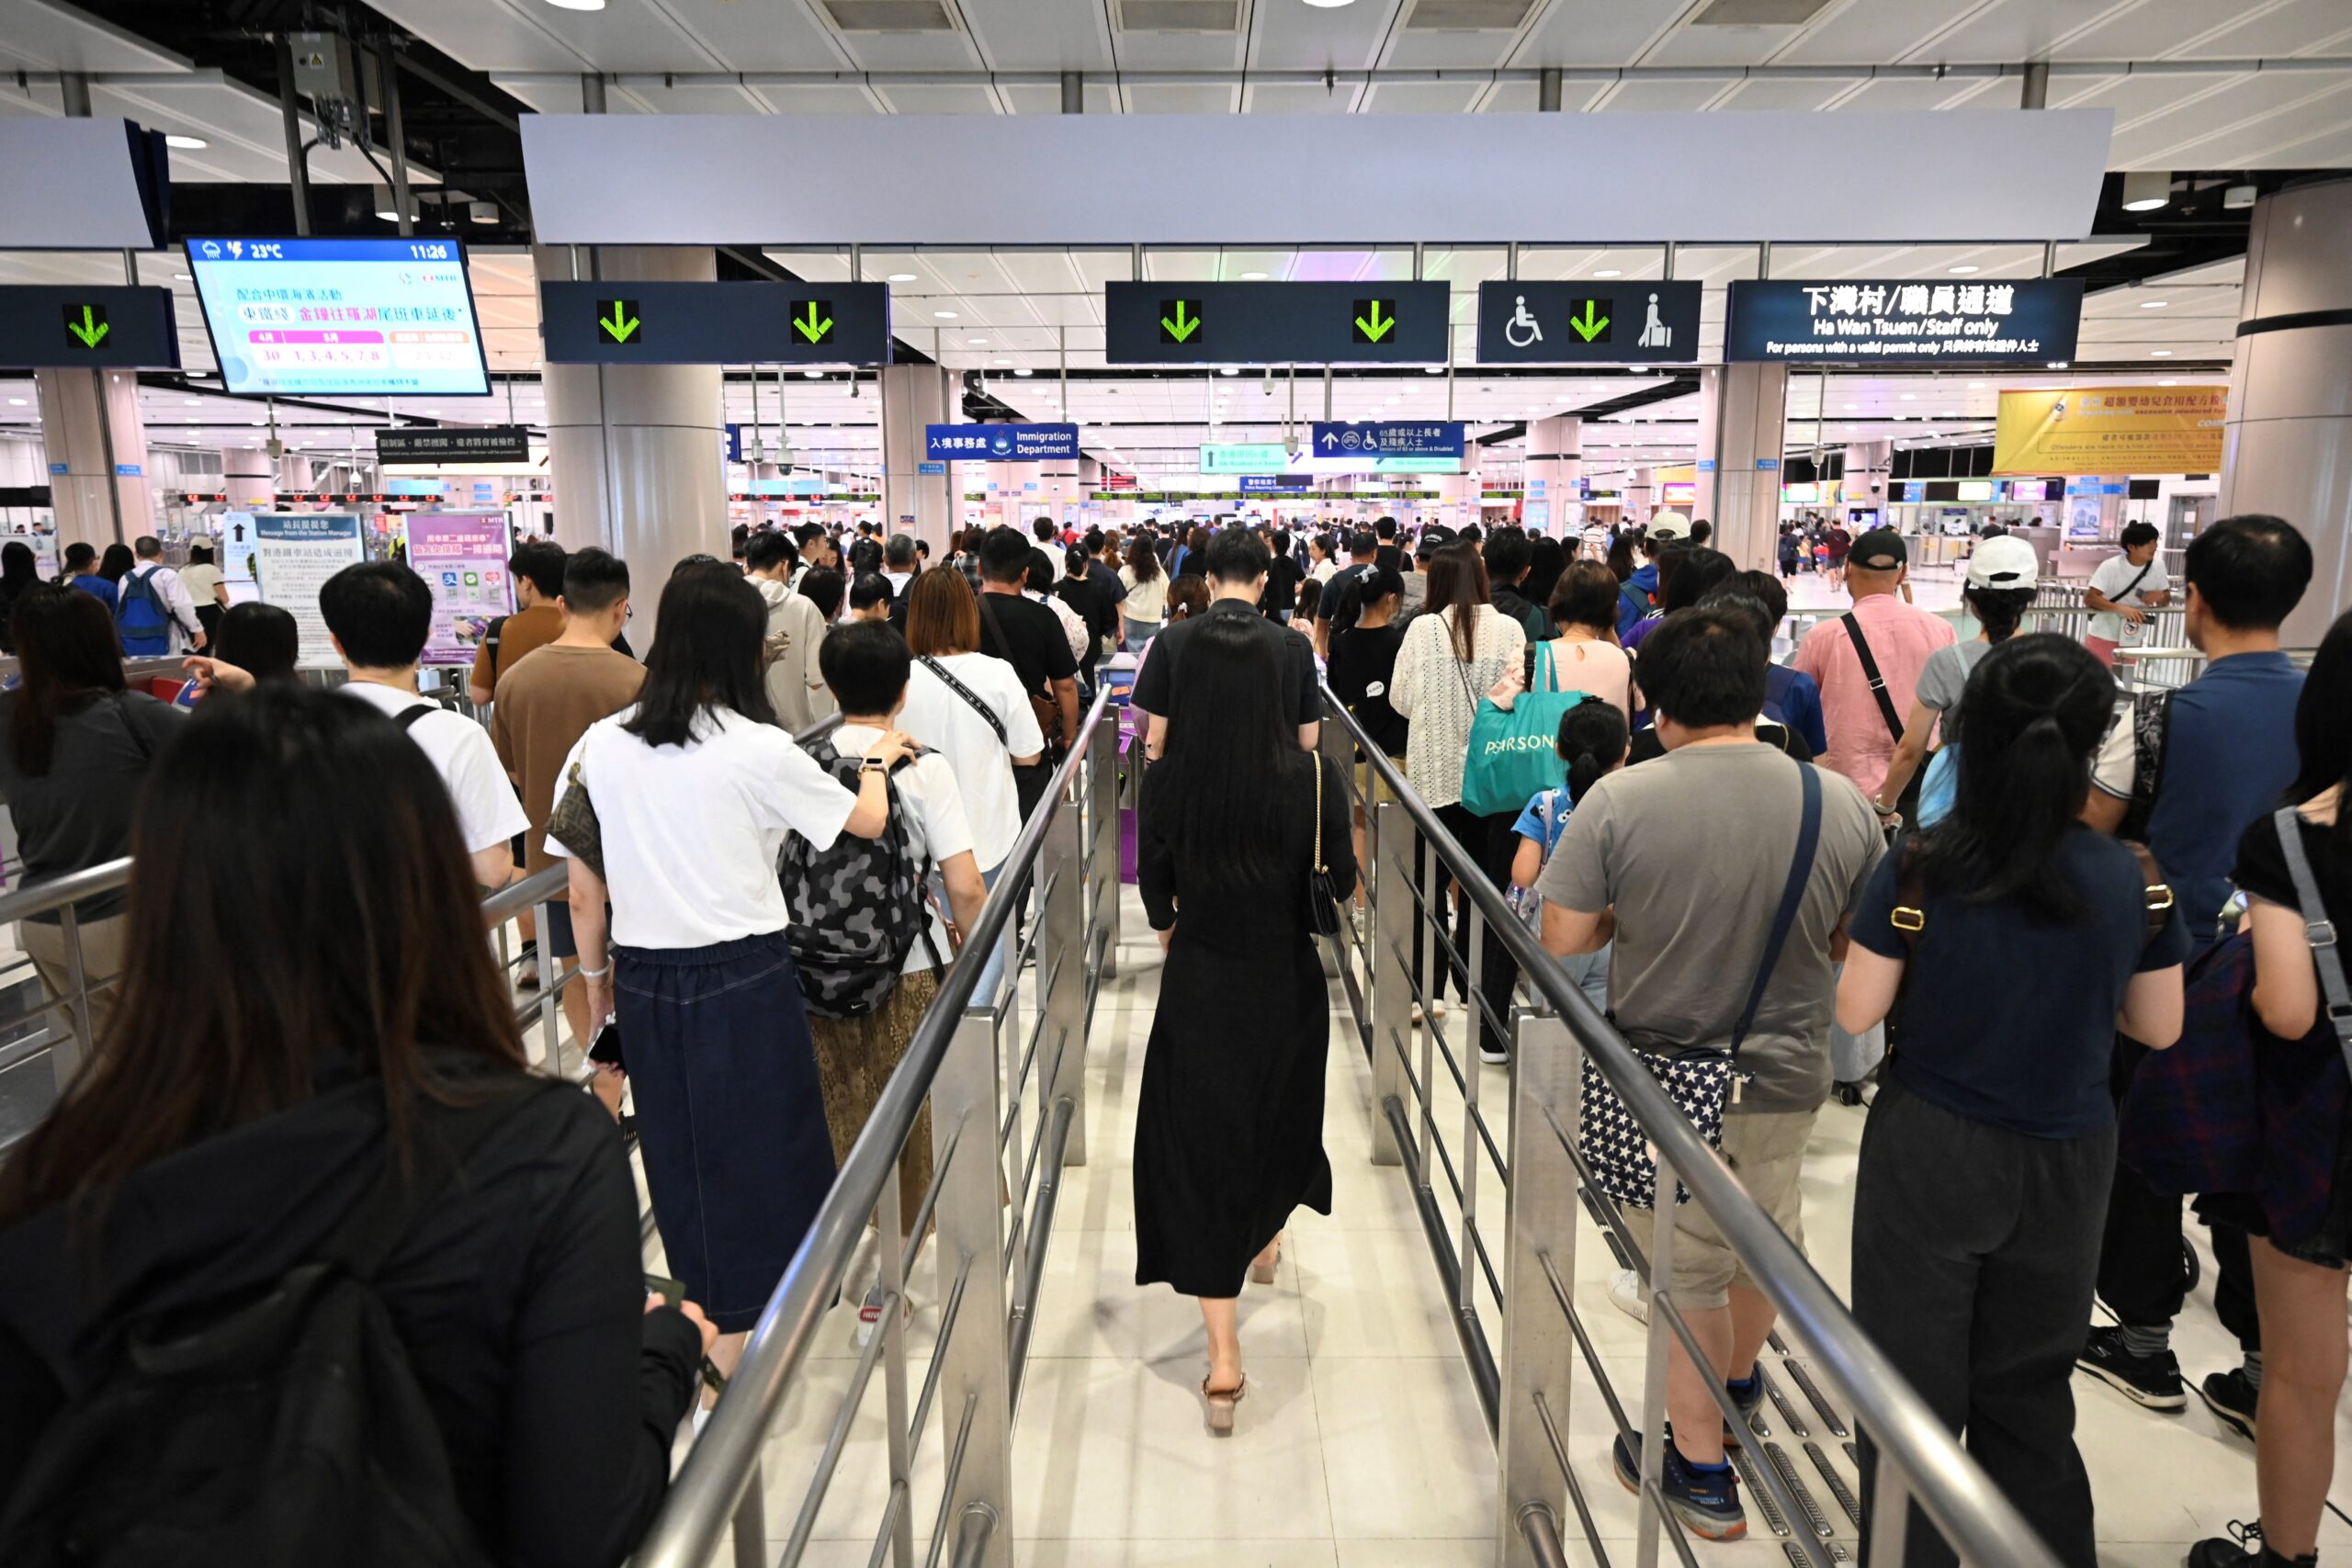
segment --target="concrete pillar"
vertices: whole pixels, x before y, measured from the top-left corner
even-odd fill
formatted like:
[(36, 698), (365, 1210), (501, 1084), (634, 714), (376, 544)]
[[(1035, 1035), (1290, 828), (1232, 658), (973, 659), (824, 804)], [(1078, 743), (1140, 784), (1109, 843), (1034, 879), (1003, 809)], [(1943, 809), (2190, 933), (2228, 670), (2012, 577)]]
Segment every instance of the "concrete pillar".
[(86, 541), (100, 548), (155, 532), (156, 513), (147, 467), (146, 437), (137, 399), (137, 378), (133, 372), (61, 367), (37, 369), (35, 378), (60, 546)]
[(1624, 484), (1621, 508), (1621, 521), (1626, 524), (1646, 523), (1655, 507), (1656, 484), (1654, 467), (1640, 466), (1632, 468)]
[(1883, 507), (1889, 502), (1893, 445), (1890, 441), (1849, 444), (1845, 448), (1839, 491), (1841, 501), (1846, 505)]
[(2352, 273), (2343, 263), (2352, 249), (2352, 177), (2290, 188), (2259, 199), (2254, 211), (2227, 412), (2218, 515), (2267, 513), (2290, 521), (2311, 539), (2315, 559), (2314, 580), (2281, 631), (2286, 647), (2314, 647), (2335, 616), (2352, 605)]
[(1050, 509), (1050, 515), (1057, 529), (1076, 522), (1078, 515), (1077, 507), (1083, 499), (1080, 481), (1080, 462), (1076, 459), (1045, 461), (1038, 465), (1035, 476), (1040, 489), (1032, 499), (1040, 500)]
[(244, 511), (271, 511), (277, 506), (276, 483), (276, 465), (264, 449), (256, 447), (234, 447), (223, 450), (224, 489), (230, 509)]
[[(1785, 443), (1787, 367), (1776, 364), (1735, 364), (1702, 370), (1693, 521), (1703, 517), (1713, 524), (1712, 546), (1729, 556), (1740, 569), (1774, 569), (1781, 461)], [(1758, 468), (1758, 462), (1770, 462), (1770, 468)]]
[(276, 476), (276, 488), (280, 494), (300, 494), (313, 491), (316, 487), (311, 461), (307, 457), (289, 454), (273, 461)]
[(1532, 529), (1540, 519), (1543, 532), (1556, 539), (1565, 537), (1581, 527), (1582, 512), (1578, 481), (1583, 470), (1580, 445), (1581, 420), (1573, 417), (1551, 416), (1529, 422), (1524, 466), (1522, 516)]
[[(660, 586), (678, 560), (695, 552), (728, 558), (728, 503), (724, 468), (721, 374), (718, 365), (548, 366), (545, 369), (548, 438), (558, 541), (569, 547), (601, 545), (631, 564), (641, 615), (655, 614)], [(714, 281), (715, 251), (688, 247), (602, 247), (581, 254), (581, 277), (606, 281)], [(534, 253), (540, 277), (572, 277), (572, 251), (544, 246)], [(649, 625), (641, 643), (650, 645), (656, 629)]]
[(950, 532), (962, 527), (960, 505), (950, 484), (968, 481), (970, 468), (948, 463), (945, 474), (925, 475), (920, 470), (926, 453), (926, 425), (956, 422), (948, 371), (939, 366), (916, 364), (884, 367), (880, 374), (883, 481), (880, 517), (886, 533), (904, 531), (931, 545), (933, 561), (943, 561)]

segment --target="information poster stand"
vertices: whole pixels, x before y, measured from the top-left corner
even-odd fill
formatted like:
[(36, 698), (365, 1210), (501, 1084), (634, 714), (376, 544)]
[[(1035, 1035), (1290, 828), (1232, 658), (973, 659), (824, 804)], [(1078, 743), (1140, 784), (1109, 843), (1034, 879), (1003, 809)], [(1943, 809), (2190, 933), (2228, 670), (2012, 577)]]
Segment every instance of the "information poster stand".
[(333, 669), (341, 666), (318, 604), (319, 591), (334, 573), (365, 558), (361, 518), (351, 513), (261, 513), (252, 516), (254, 532), (254, 567), (263, 600), (283, 608), (293, 616), (298, 626), (300, 664), (304, 668)]
[(512, 537), (505, 513), (422, 512), (410, 514), (405, 525), (408, 564), (425, 581), (433, 594), (432, 627), (421, 661), (427, 666), (471, 665), (490, 621), (514, 612), (513, 588), (508, 569)]

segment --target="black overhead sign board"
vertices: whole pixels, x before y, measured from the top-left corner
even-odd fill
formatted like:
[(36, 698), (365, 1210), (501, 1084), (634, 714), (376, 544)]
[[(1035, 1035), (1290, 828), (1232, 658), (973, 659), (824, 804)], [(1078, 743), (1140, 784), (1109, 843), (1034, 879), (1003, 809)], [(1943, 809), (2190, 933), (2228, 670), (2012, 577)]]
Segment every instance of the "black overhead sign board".
[(1727, 362), (1763, 361), (1964, 366), (2067, 362), (2075, 355), (2083, 287), (2080, 280), (2046, 278), (2010, 282), (1932, 282), (1900, 280), (1736, 281), (1730, 283), (1724, 357)]
[(884, 365), (890, 361), (889, 291), (884, 283), (663, 282), (542, 282), (541, 326), (547, 361), (560, 363)]
[(1702, 288), (1697, 282), (1576, 283), (1518, 280), (1484, 283), (1479, 291), (1477, 359), (1480, 364), (1553, 363), (1692, 363), (1697, 361)]
[(160, 288), (123, 286), (0, 286), (0, 365), (22, 367), (84, 366), (112, 368), (175, 369), (181, 364), (171, 290)]
[(1297, 283), (1110, 283), (1105, 286), (1106, 363), (1118, 365), (1324, 364), (1328, 363), (1441, 364), (1448, 358), (1450, 288), (1442, 282), (1376, 282)]
[(480, 427), (413, 427), (379, 429), (374, 434), (378, 460), (389, 463), (451, 463), (529, 462), (528, 430), (519, 424)]

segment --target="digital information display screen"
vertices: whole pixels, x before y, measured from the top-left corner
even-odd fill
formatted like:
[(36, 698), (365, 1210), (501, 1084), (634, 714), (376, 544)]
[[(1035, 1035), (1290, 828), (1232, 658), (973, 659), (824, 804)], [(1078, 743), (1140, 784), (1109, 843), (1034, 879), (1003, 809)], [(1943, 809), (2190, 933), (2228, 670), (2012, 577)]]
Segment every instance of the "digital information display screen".
[(254, 239), (190, 238), (185, 245), (226, 390), (243, 394), (486, 395), (490, 389), (462, 243), (447, 239)]

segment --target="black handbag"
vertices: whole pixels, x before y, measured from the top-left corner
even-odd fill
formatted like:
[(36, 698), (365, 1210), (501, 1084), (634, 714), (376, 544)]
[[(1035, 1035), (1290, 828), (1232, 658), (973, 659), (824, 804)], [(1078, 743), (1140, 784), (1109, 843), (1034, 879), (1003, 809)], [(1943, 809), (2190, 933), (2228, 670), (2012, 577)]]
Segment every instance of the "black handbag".
[(1324, 861), (1322, 835), (1324, 759), (1315, 755), (1314, 852), (1309, 879), (1307, 905), (1309, 924), (1314, 935), (1337, 938), (1341, 929), (1340, 902), (1352, 897), (1353, 887), (1341, 888)]

